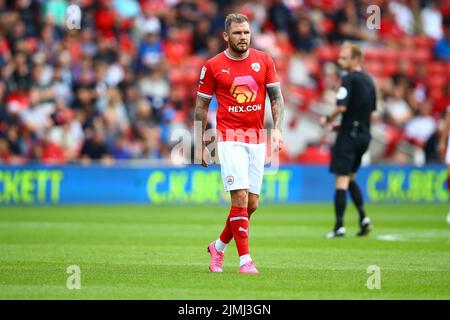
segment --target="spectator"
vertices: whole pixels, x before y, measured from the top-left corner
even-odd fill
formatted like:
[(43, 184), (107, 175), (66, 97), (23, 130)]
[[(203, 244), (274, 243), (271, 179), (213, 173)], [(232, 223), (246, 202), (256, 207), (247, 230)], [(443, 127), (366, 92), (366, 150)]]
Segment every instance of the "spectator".
[(344, 0), (344, 4), (342, 8), (335, 13), (334, 19), (336, 27), (335, 40), (341, 42), (345, 40), (364, 41), (374, 41), (377, 39), (376, 35), (370, 33), (366, 27), (366, 21), (358, 7), (356, 5), (355, 1), (351, 0)]
[(146, 32), (144, 40), (141, 44), (139, 48), (138, 54), (139, 68), (140, 71), (147, 70), (152, 70), (158, 67), (161, 62), (162, 62), (163, 58), (163, 48), (161, 40), (159, 38), (159, 34), (155, 32)]
[(412, 35), (414, 30), (414, 17), (413, 13), (411, 9), (407, 4), (407, 0), (395, 0), (389, 2), (388, 9), (392, 12), (397, 23), (405, 34)]
[(42, 100), (40, 89), (33, 87), (30, 92), (29, 99), (29, 104), (27, 108), (20, 113), (21, 119), (25, 125), (32, 133), (38, 137), (43, 137), (46, 131), (52, 124), (50, 117), (54, 110), (54, 106), (52, 103), (44, 102)]
[(100, 161), (101, 163), (106, 164), (111, 163), (112, 157), (111, 159), (111, 154), (106, 145), (104, 133), (100, 130), (94, 130), (92, 137), (87, 139), (84, 143), (81, 150), (80, 154), (82, 163), (87, 164), (91, 163), (92, 160)]
[(386, 103), (386, 115), (388, 123), (396, 127), (400, 127), (401, 128), (405, 126), (407, 122), (411, 119), (412, 113), (410, 108), (405, 98), (406, 94), (406, 88), (399, 85), (394, 87), (392, 96), (388, 97)]
[(302, 18), (296, 23), (296, 26), (293, 37), (293, 44), (296, 49), (301, 51), (310, 52), (317, 47), (318, 43), (317, 38), (317, 34), (313, 28), (312, 23), (308, 20), (310, 19)]
[(442, 26), (442, 16), (439, 10), (439, 1), (435, 0), (431, 0), (425, 8), (421, 12), (421, 17), (423, 26), (424, 34), (436, 40), (441, 39), (443, 35)]
[(211, 29), (211, 25), (208, 19), (202, 18), (196, 24), (194, 29), (193, 38), (193, 50), (195, 54), (201, 55), (205, 55), (207, 54), (208, 44), (208, 39)]
[(438, 41), (437, 42), (435, 46), (434, 51), (436, 58), (439, 59), (443, 60), (450, 61), (450, 15), (444, 20), (443, 31), (444, 29), (444, 34), (442, 38)]
[(269, 20), (273, 25), (275, 29), (282, 32), (289, 33), (291, 27), (290, 22), (291, 24), (291, 12), (282, 0), (274, 0), (272, 4), (269, 8)]
[[(57, 25), (62, 26), (60, 27), (65, 27), (66, 19), (65, 21), (66, 15), (66, 10), (68, 6), (68, 1), (64, 0), (48, 0), (44, 2), (43, 9), (43, 14), (44, 20), (48, 20), (52, 21)], [(19, 1), (22, 2), (26, 2), (24, 1)]]
[[(374, 128), (383, 128), (380, 135), (388, 135), (388, 151), (381, 157), (371, 157), (383, 161), (392, 161), (392, 147), (406, 135), (417, 134), (415, 148), (433, 149), (433, 135), (423, 144), (431, 129), (430, 117), (437, 118), (448, 101), (449, 86), (439, 87), (430, 84), (431, 80), (445, 79), (445, 67), (436, 60), (450, 61), (449, 7), (446, 2), (410, 0), (376, 1), (381, 7), (381, 30), (369, 31), (366, 27), (366, 7), (371, 1), (323, 1), (275, 0), (233, 1), (160, 0), (154, 1), (123, 0), (79, 1), (83, 16), (81, 30), (68, 30), (65, 26), (65, 7), (74, 1), (64, 0), (34, 1), (26, 0), (8, 1), (0, 0), (0, 133), (3, 157), (11, 163), (34, 160), (88, 161), (91, 156), (101, 159), (145, 157), (165, 161), (171, 153), (170, 133), (177, 128), (191, 129), (193, 121), (192, 107), (195, 96), (199, 71), (203, 62), (225, 48), (221, 37), (224, 15), (232, 10), (247, 13), (251, 21), (254, 47), (267, 50), (277, 62), (277, 71), (285, 89), (289, 91), (289, 121), (290, 143), (285, 153), (297, 162), (299, 150), (313, 143), (326, 150), (332, 135), (323, 137), (316, 130), (313, 112), (322, 112), (332, 105), (339, 80), (334, 64), (336, 53), (333, 48), (343, 39), (354, 39), (373, 52), (367, 58), (367, 69), (373, 72), (379, 88), (379, 107), (385, 116), (386, 123), (379, 121)], [(218, 105), (213, 98), (208, 126), (214, 126), (213, 109)], [(295, 138), (299, 131), (303, 137), (300, 145)], [(424, 111), (431, 102), (434, 108)]]
[(430, 103), (423, 103), (420, 108), (416, 110), (415, 115), (406, 123), (405, 130), (405, 135), (407, 139), (416, 144), (423, 148), (436, 131), (437, 129), (436, 123), (433, 117), (431, 116), (432, 106)]
[(162, 108), (167, 100), (170, 90), (170, 86), (161, 69), (156, 69), (146, 74), (138, 83), (138, 86), (143, 95), (148, 98), (151, 102), (155, 112), (156, 111)]

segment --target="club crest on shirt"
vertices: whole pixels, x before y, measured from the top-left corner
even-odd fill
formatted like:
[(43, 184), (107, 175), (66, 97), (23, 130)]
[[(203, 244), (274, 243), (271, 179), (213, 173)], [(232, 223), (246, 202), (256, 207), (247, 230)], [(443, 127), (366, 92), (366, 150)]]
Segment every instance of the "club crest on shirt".
[(260, 70), (260, 64), (258, 63), (252, 63), (252, 64), (251, 66), (254, 71), (257, 72)]
[(228, 185), (232, 185), (234, 182), (234, 177), (231, 175), (230, 175), (226, 177), (226, 181)]

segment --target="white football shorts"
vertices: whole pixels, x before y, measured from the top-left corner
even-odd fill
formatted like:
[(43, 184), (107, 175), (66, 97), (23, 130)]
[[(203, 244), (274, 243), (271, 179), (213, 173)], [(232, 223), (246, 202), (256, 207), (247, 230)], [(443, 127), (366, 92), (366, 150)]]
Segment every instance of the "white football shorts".
[(450, 135), (449, 133), (448, 139), (446, 153), (445, 159), (445, 163), (448, 165), (450, 165)]
[(241, 142), (229, 141), (219, 141), (217, 144), (219, 160), (221, 167), (221, 174), (224, 187), (227, 192), (232, 190), (247, 189), (252, 193), (259, 195), (263, 179), (266, 148), (266, 143), (254, 144), (249, 144)]

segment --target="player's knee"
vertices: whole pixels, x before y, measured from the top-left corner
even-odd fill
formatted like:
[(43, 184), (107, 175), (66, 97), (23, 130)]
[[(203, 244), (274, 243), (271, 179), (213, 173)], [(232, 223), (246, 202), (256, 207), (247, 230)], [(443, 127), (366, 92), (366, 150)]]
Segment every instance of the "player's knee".
[(347, 190), (349, 186), (350, 179), (349, 176), (346, 176), (340, 175), (336, 177), (336, 181), (335, 185), (336, 189), (340, 189)]
[(234, 190), (236, 191), (232, 191), (232, 205), (234, 206), (243, 207), (247, 207), (248, 203), (248, 195), (247, 190)]
[(248, 204), (247, 210), (249, 215), (250, 215), (255, 212), (258, 207), (258, 201), (254, 201), (254, 202)]

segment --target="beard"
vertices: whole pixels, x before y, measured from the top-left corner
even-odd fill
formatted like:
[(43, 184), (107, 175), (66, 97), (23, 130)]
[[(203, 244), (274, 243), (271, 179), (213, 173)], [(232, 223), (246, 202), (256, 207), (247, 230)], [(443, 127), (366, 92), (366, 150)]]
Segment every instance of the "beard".
[(337, 63), (338, 69), (338, 73), (342, 76), (344, 76), (349, 73), (350, 68), (348, 67), (347, 69), (346, 67), (341, 65), (342, 64)]
[(248, 49), (248, 42), (247, 44), (246, 42), (244, 47), (240, 47), (238, 46), (242, 43), (238, 43), (236, 44), (230, 41), (229, 44), (230, 48), (234, 51), (238, 53), (245, 53)]

